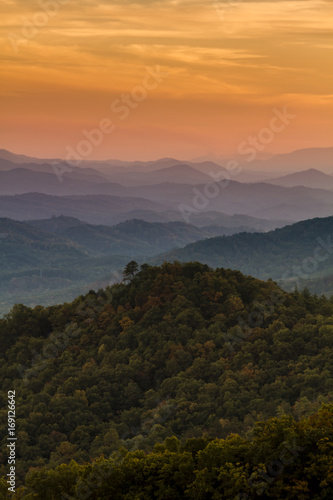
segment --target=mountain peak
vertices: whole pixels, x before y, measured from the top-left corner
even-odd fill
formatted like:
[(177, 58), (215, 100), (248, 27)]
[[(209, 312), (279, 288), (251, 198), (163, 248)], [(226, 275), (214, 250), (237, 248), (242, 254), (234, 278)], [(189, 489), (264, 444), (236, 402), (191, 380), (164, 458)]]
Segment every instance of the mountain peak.
[(313, 188), (324, 189), (333, 189), (333, 177), (315, 168), (310, 168), (306, 170), (267, 180), (268, 183), (284, 187), (292, 187), (301, 186)]

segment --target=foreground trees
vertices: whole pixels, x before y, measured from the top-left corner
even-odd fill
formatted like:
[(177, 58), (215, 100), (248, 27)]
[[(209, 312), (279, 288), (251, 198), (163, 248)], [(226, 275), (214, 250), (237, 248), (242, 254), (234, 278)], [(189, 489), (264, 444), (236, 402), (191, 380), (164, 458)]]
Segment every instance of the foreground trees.
[(156, 444), (153, 451), (147, 454), (142, 451), (129, 452), (121, 451), (110, 459), (101, 458), (89, 464), (80, 466), (74, 461), (51, 470), (36, 470), (28, 473), (25, 487), (21, 488), (17, 498), (23, 498), (40, 500), (49, 499), (89, 498), (93, 500), (123, 499), (130, 500), (146, 499), (171, 500), (177, 499), (202, 500), (268, 499), (301, 500), (328, 500), (333, 498), (333, 406), (324, 406), (317, 414), (297, 422), (290, 417), (274, 418), (264, 423), (258, 423), (251, 434), (246, 439), (234, 434), (223, 440), (204, 438), (192, 438), (182, 443), (175, 437), (167, 438), (162, 444)]

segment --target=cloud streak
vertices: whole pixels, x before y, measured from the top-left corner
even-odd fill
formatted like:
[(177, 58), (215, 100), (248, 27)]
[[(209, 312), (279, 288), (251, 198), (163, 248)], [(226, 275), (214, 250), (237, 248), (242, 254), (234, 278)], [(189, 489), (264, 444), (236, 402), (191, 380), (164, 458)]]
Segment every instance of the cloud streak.
[[(146, 65), (158, 64), (166, 68), (171, 76), (155, 97), (156, 108), (147, 115), (142, 111), (140, 128), (150, 130), (151, 123), (155, 120), (156, 126), (170, 131), (175, 123), (182, 123), (182, 133), (187, 134), (192, 128), (193, 118), (202, 117), (208, 110), (211, 102), (215, 100), (217, 113), (229, 114), (229, 102), (239, 101), (243, 111), (240, 117), (238, 104), (234, 108), (235, 116), (245, 122), (248, 129), (257, 125), (252, 115), (256, 101), (258, 117), (270, 111), (263, 106), (263, 101), (270, 102), (271, 108), (285, 96), (301, 96), (307, 130), (301, 129), (294, 137), (295, 147), (301, 146), (301, 132), (307, 142), (312, 126), (317, 131), (327, 127), (326, 115), (322, 113), (323, 97), (331, 94), (333, 72), (331, 68), (332, 50), (333, 7), (331, 1), (317, 0), (242, 1), (229, 8), (223, 23), (216, 12), (216, 5), (222, 6), (228, 2), (206, 2), (195, 0), (182, 0), (122, 2), (89, 0), (83, 1), (67, 0), (31, 40), (22, 40), (18, 53), (14, 54), (8, 39), (9, 32), (22, 36), (22, 26), (47, 4), (28, 0), (5, 0), (2, 4), (0, 55), (3, 62), (0, 73), (3, 83), (0, 93), (5, 109), (4, 119), (20, 116), (20, 129), (33, 117), (34, 122), (47, 129), (52, 118), (60, 123), (63, 118), (62, 136), (73, 133), (72, 125), (83, 120), (92, 124), (103, 111), (101, 95), (108, 103), (113, 96), (130, 88), (140, 79)], [(211, 127), (203, 136), (211, 135), (212, 144), (208, 145), (203, 138), (201, 148), (218, 147), (218, 137), (215, 128), (218, 122), (236, 145), (238, 133), (229, 121), (227, 128), (221, 117), (211, 114)], [(187, 107), (186, 102), (194, 103), (187, 120), (181, 115)], [(165, 137), (166, 150), (169, 145), (172, 153), (172, 133)], [(81, 94), (81, 99), (68, 97), (77, 91)], [(51, 147), (51, 127), (49, 130), (47, 149)], [(163, 114), (167, 106), (172, 112), (166, 118)], [(324, 132), (320, 139), (325, 141), (328, 134)], [(313, 114), (313, 103), (317, 103), (317, 111)], [(139, 127), (135, 121), (127, 127)], [(43, 94), (48, 96), (46, 108)], [(179, 107), (179, 98), (185, 101)]]

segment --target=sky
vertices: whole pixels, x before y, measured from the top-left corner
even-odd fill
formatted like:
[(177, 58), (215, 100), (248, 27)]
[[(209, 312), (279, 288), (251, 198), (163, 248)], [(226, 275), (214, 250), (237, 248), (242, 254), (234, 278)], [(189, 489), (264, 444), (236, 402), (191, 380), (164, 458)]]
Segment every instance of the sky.
[[(18, 153), (42, 157), (64, 157), (72, 150), (85, 159), (117, 158), (127, 160), (172, 157), (188, 159), (213, 155), (217, 157), (235, 154), (250, 137), (258, 138), (261, 153), (280, 153), (308, 147), (332, 147), (333, 97), (333, 0), (260, 1), (236, 0), (144, 0), (140, 1), (60, 0), (2, 0), (0, 22), (1, 85), (0, 90), (0, 147)], [(294, 117), (269, 134), (276, 110)]]

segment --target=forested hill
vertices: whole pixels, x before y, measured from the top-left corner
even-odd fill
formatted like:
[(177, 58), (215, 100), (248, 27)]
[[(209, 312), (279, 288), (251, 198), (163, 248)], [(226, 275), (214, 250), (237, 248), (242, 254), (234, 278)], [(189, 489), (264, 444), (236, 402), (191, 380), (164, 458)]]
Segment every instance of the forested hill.
[[(17, 434), (20, 443), (17, 464), (18, 479), (22, 482), (30, 467), (53, 468), (74, 460), (80, 464), (122, 449), (151, 451), (154, 445), (173, 435), (183, 442), (191, 438), (224, 438), (234, 431), (244, 435), (251, 430), (255, 423), (276, 416), (289, 415), (296, 418), (313, 413), (324, 403), (331, 401), (333, 384), (333, 302), (323, 297), (313, 297), (308, 292), (291, 294), (281, 291), (272, 281), (262, 282), (235, 271), (220, 269), (214, 271), (200, 263), (165, 263), (160, 267), (142, 266), (138, 273), (135, 264), (129, 267), (125, 283), (77, 298), (73, 303), (45, 308), (17, 305), (8, 316), (0, 321), (1, 362), (0, 367), (2, 409), (6, 408), (7, 390), (16, 390)], [(2, 461), (6, 463), (7, 451), (6, 430), (4, 426), (1, 430)], [(69, 481), (57, 482), (57, 488), (68, 488)], [(7, 472), (4, 464), (0, 469), (2, 478)], [(34, 484), (29, 474), (27, 486)]]
[[(295, 282), (300, 279), (313, 279), (320, 273), (333, 275), (333, 217), (326, 217), (307, 220), (265, 233), (242, 233), (231, 236), (225, 236), (212, 238), (190, 244), (184, 248), (175, 250), (161, 256), (160, 261), (167, 260), (171, 261), (175, 259), (184, 262), (196, 260), (214, 267), (222, 267), (240, 270), (245, 273), (263, 279), (271, 278), (276, 280), (285, 279)], [(318, 290), (319, 294), (327, 290)]]

